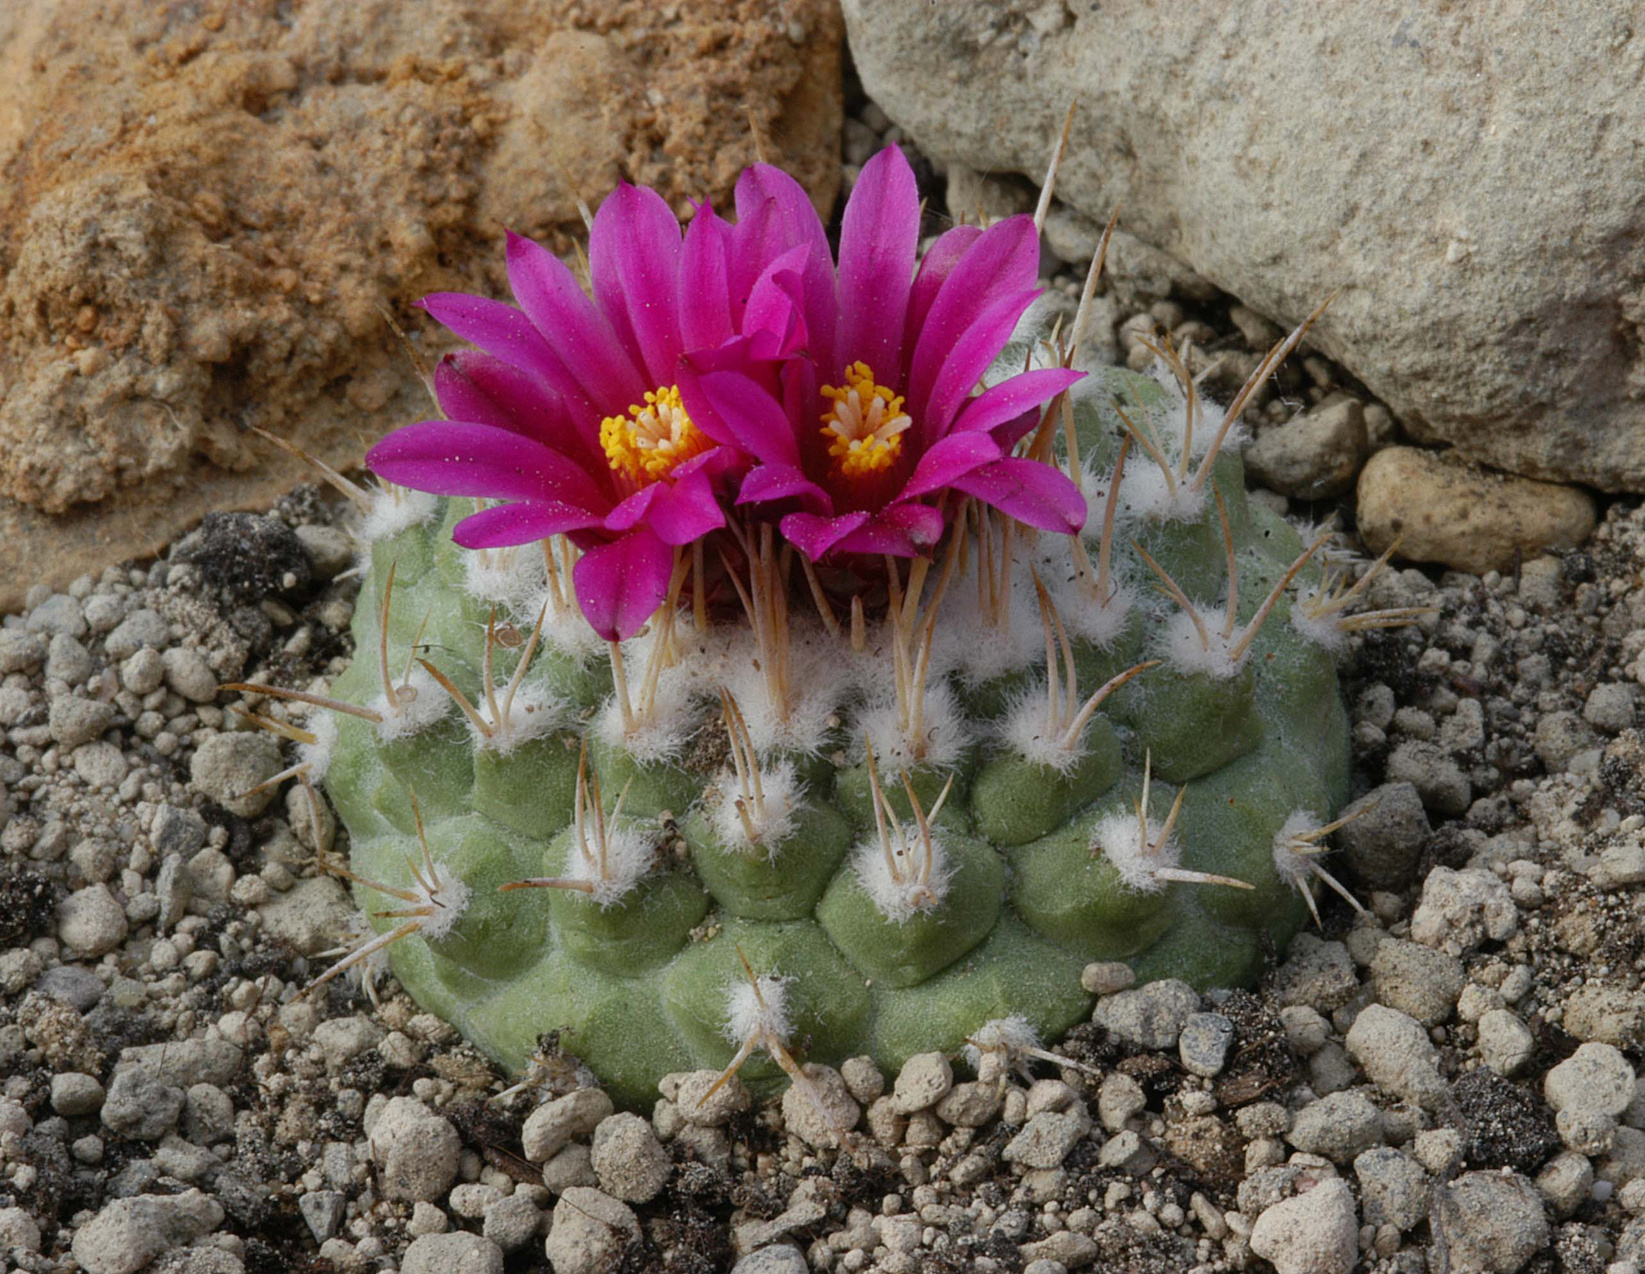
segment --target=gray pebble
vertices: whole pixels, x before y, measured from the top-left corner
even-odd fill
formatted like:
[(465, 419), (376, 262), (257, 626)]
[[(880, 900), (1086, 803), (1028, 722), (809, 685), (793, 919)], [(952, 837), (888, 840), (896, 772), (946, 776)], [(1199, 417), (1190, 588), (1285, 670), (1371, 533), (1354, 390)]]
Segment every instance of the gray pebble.
[(58, 908), (58, 938), (76, 955), (89, 959), (98, 958), (119, 946), (126, 938), (128, 927), (126, 912), (106, 884), (95, 884), (70, 894)]
[(432, 1201), (444, 1194), (456, 1178), (462, 1143), (456, 1129), (445, 1118), (433, 1112), (414, 1097), (394, 1097), (386, 1103), (370, 1131), (369, 1142), (373, 1160), (379, 1167), (383, 1191), (386, 1198), (407, 1201)]
[(1184, 1024), (1199, 1008), (1200, 996), (1191, 986), (1177, 979), (1162, 979), (1133, 990), (1124, 991), (1098, 1001), (1091, 1020), (1122, 1040), (1149, 1049), (1170, 1049), (1176, 1047)]
[(595, 1189), (575, 1186), (566, 1190), (556, 1205), (549, 1234), (545, 1243), (545, 1253), (556, 1274), (600, 1274), (640, 1232), (638, 1218), (627, 1205)]
[(1321, 1181), (1308, 1191), (1272, 1205), (1257, 1218), (1250, 1235), (1251, 1251), (1273, 1263), (1277, 1274), (1349, 1274), (1358, 1260), (1358, 1218), (1353, 1196), (1346, 1182), (1337, 1177)]
[(1216, 1013), (1196, 1013), (1189, 1016), (1183, 1026), (1179, 1039), (1179, 1056), (1185, 1068), (1192, 1074), (1209, 1078), (1221, 1073), (1234, 1037), (1234, 1025), (1227, 1017)]
[(1449, 1244), (1453, 1270), (1499, 1271), (1508, 1274), (1518, 1270), (1549, 1241), (1550, 1233), (1541, 1198), (1532, 1183), (1520, 1174), (1503, 1170), (1482, 1170), (1467, 1173), (1452, 1182), (1440, 1196), (1440, 1211)]
[(1002, 1151), (1004, 1160), (1031, 1168), (1047, 1169), (1058, 1167), (1074, 1147), (1091, 1130), (1091, 1121), (1082, 1102), (1068, 1111), (1043, 1111), (1033, 1116)]
[(215, 1230), (226, 1214), (220, 1204), (196, 1188), (178, 1195), (139, 1194), (114, 1200), (78, 1229), (73, 1238), (72, 1254), (88, 1274), (134, 1274), (173, 1246), (181, 1246)]
[(401, 1274), (502, 1274), (504, 1267), (504, 1252), (495, 1242), (481, 1235), (460, 1231), (450, 1233), (424, 1236), (415, 1239), (407, 1249), (401, 1261)]
[(46, 678), (59, 680), (70, 686), (80, 685), (90, 677), (94, 669), (94, 663), (90, 654), (76, 638), (60, 633), (50, 638), (45, 669)]
[(1440, 1025), (1451, 1018), (1466, 979), (1461, 961), (1455, 956), (1411, 941), (1389, 937), (1379, 945), (1369, 967), (1372, 986), (1377, 1000), (1410, 1016), (1428, 1027)]
[(356, 554), (356, 543), (344, 532), (334, 527), (319, 525), (298, 526), (295, 533), (309, 560), (315, 576), (327, 581), (354, 564)]
[(103, 996), (106, 989), (101, 979), (91, 970), (79, 965), (63, 964), (45, 970), (35, 983), (35, 989), (73, 1007), (81, 1013), (89, 1012)]
[(274, 798), (275, 792), (269, 789), (247, 795), (253, 789), (280, 771), (282, 764), (279, 749), (274, 739), (263, 733), (231, 732), (214, 735), (198, 747), (191, 762), (191, 777), (195, 787), (204, 795), (217, 802), (232, 813), (248, 818), (261, 814)]
[(1508, 1009), (1490, 1009), (1482, 1015), (1477, 1024), (1478, 1047), (1482, 1059), (1491, 1070), (1505, 1077), (1510, 1077), (1518, 1073), (1531, 1061), (1535, 1051), (1535, 1041), (1532, 1032), (1518, 1016)]
[(808, 1266), (805, 1256), (798, 1248), (787, 1244), (773, 1244), (742, 1257), (732, 1268), (732, 1274), (808, 1274)]
[(155, 815), (151, 830), (151, 841), (157, 853), (162, 856), (174, 854), (191, 857), (204, 846), (208, 829), (203, 817), (195, 810), (162, 803)]
[(945, 1055), (939, 1052), (912, 1055), (905, 1063), (894, 1084), (891, 1100), (893, 1110), (900, 1114), (909, 1115), (932, 1107), (948, 1093), (954, 1084), (951, 1065)]
[(104, 639), (105, 652), (113, 659), (126, 660), (145, 648), (157, 651), (169, 642), (169, 626), (155, 611), (140, 607), (127, 615)]
[(333, 1190), (309, 1191), (298, 1198), (299, 1210), (316, 1243), (322, 1243), (339, 1233), (346, 1211), (347, 1198), (343, 1193)]
[(591, 1150), (591, 1161), (602, 1190), (613, 1197), (631, 1203), (647, 1203), (661, 1192), (671, 1172), (671, 1161), (649, 1124), (639, 1116), (626, 1111), (608, 1116), (595, 1129)]
[(64, 635), (78, 639), (86, 634), (88, 627), (80, 601), (66, 594), (51, 594), (25, 617), (25, 626), (29, 631), (45, 634), (49, 636)]
[(123, 687), (134, 694), (147, 695), (160, 687), (164, 678), (164, 664), (159, 651), (144, 647), (127, 657), (121, 665), (120, 678)]
[(482, 1233), (506, 1253), (511, 1253), (524, 1247), (535, 1235), (543, 1219), (543, 1213), (532, 1199), (523, 1193), (516, 1193), (501, 1199), (486, 1208), (483, 1217)]
[(1437, 1052), (1425, 1029), (1408, 1015), (1379, 1004), (1370, 1004), (1358, 1014), (1345, 1040), (1347, 1050), (1374, 1083), (1388, 1092), (1430, 1109), (1448, 1099), (1449, 1087), (1439, 1073)]
[(1429, 1178), (1423, 1167), (1401, 1151), (1387, 1147), (1373, 1147), (1358, 1155), (1353, 1162), (1353, 1169), (1360, 1186), (1365, 1224), (1393, 1224), (1403, 1231), (1409, 1230), (1427, 1218), (1430, 1198)]
[(1386, 771), (1390, 783), (1407, 782), (1414, 786), (1426, 808), (1440, 815), (1455, 817), (1465, 814), (1473, 798), (1470, 781), (1456, 761), (1437, 744), (1421, 740), (1409, 740), (1398, 745), (1389, 755)]
[(1551, 775), (1563, 772), (1577, 756), (1597, 746), (1598, 738), (1594, 729), (1575, 711), (1555, 711), (1544, 714), (1538, 719), (1533, 738), (1533, 750)]
[(1350, 876), (1372, 889), (1397, 890), (1409, 883), (1432, 830), (1419, 793), (1411, 782), (1387, 783), (1350, 803), (1341, 813), (1347, 821), (1336, 834), (1342, 860)]
[(1307, 1153), (1321, 1155), (1339, 1164), (1348, 1163), (1363, 1151), (1380, 1144), (1383, 1138), (1382, 1112), (1361, 1091), (1346, 1091), (1332, 1094), (1310, 1103), (1297, 1112), (1288, 1138), (1293, 1146)]
[(1583, 718), (1594, 728), (1606, 734), (1616, 734), (1633, 726), (1636, 718), (1635, 696), (1631, 687), (1621, 683), (1607, 682), (1600, 685), (1590, 692), (1583, 708)]
[(103, 1105), (105, 1097), (104, 1087), (95, 1076), (74, 1072), (61, 1072), (52, 1076), (50, 1088), (50, 1099), (52, 1108), (57, 1114), (69, 1117), (89, 1115), (97, 1112)]
[(101, 1111), (101, 1122), (112, 1131), (127, 1138), (151, 1141), (158, 1140), (175, 1127), (185, 1105), (185, 1094), (181, 1089), (165, 1083), (146, 1071), (134, 1069), (117, 1073), (108, 1089)]
[(209, 703), (217, 696), (219, 682), (216, 676), (198, 651), (184, 647), (171, 647), (162, 653), (166, 685), (191, 703)]
[(189, 1087), (185, 1096), (185, 1106), (182, 1118), (183, 1133), (190, 1141), (200, 1145), (211, 1145), (229, 1138), (234, 1130), (234, 1110), (231, 1099), (220, 1087), (206, 1083), (199, 1083)]
[(0, 628), (0, 675), (26, 672), (40, 664), (46, 657), (46, 639), (38, 633), (9, 628)]
[(604, 1091), (596, 1088), (582, 1088), (539, 1106), (528, 1115), (522, 1129), (522, 1147), (527, 1159), (535, 1164), (549, 1159), (574, 1138), (589, 1135), (614, 1109), (611, 1099)]

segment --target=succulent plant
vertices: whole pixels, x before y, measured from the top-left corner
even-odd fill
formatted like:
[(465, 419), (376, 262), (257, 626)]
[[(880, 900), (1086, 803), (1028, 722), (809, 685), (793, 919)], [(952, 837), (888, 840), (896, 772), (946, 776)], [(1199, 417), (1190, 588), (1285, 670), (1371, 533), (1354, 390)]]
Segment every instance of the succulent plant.
[[(353, 627), (357, 658), (327, 693), (238, 687), (311, 707), (290, 777), (324, 787), (349, 834), (348, 878), (372, 931), (320, 981), (385, 957), (408, 992), (515, 1071), (550, 1029), (624, 1101), (645, 1101), (665, 1073), (716, 1066), (767, 1086), (797, 1065), (867, 1053), (892, 1070), (913, 1053), (1057, 1037), (1091, 1009), (1079, 975), (1089, 960), (1127, 960), (1141, 977), (1237, 985), (1287, 942), (1330, 877), (1318, 857), (1348, 789), (1349, 737), (1333, 663), (1346, 631), (1404, 617), (1350, 614), (1363, 588), (1244, 489), (1236, 425), (1247, 397), (1302, 336), (1278, 346), (1228, 410), (1210, 409), (1169, 343), (1154, 376), (1105, 369), (1082, 380), (1017, 322), (1033, 298), (1032, 224), (960, 234), (931, 288), (911, 287), (913, 179), (893, 153), (866, 171), (846, 215), (836, 312), (819, 310), (813, 236), (791, 217), (757, 271), (780, 318), (728, 311), (708, 358), (622, 300), (648, 253), (685, 273), (702, 212), (681, 247), (629, 187), (594, 222), (594, 308), (541, 249), (511, 241), (510, 276), (538, 334), (548, 312), (613, 340), (659, 387), (590, 432), (524, 421), (539, 403), (572, 399), (526, 383), (519, 312), (472, 298), (430, 298), (429, 310), (493, 352), (449, 357), (436, 383), (447, 420), (401, 429), (372, 454), (379, 477), (430, 489), (363, 492), (370, 561)], [(902, 309), (888, 323), (852, 316), (852, 234), (904, 243)], [(532, 372), (556, 386), (601, 365), (586, 341), (578, 367), (550, 335)], [(791, 197), (768, 169), (755, 174), (734, 235)], [(942, 287), (991, 251), (965, 310)], [(806, 380), (823, 327), (840, 335), (829, 362)], [(970, 340), (977, 346), (945, 381), (930, 370)]]

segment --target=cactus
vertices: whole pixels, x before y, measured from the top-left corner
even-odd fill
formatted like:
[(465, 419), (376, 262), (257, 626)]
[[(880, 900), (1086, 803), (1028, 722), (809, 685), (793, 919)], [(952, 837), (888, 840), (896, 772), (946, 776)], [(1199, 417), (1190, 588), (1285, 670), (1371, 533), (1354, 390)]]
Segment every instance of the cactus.
[[(447, 494), (353, 491), (366, 514), (370, 564), (353, 627), (357, 658), (326, 694), (236, 686), (321, 711), (281, 730), (301, 745), (289, 776), (326, 790), (349, 834), (348, 878), (372, 932), (318, 981), (386, 959), (407, 992), (516, 1072), (549, 1029), (626, 1103), (648, 1100), (664, 1073), (716, 1066), (761, 1089), (802, 1074), (793, 1055), (834, 1063), (864, 1052), (892, 1071), (914, 1053), (1057, 1037), (1091, 1010), (1079, 974), (1089, 960), (1126, 960), (1141, 978), (1179, 977), (1200, 986), (1241, 984), (1303, 924), (1319, 884), (1343, 892), (1318, 859), (1348, 789), (1349, 731), (1333, 668), (1345, 632), (1407, 617), (1350, 613), (1363, 588), (1244, 490), (1236, 423), (1250, 392), (1299, 341), (1306, 325), (1276, 348), (1228, 410), (1212, 413), (1168, 343), (1155, 376), (1108, 369), (1078, 382), (1062, 357), (1018, 380), (1035, 391), (1004, 444), (964, 442), (982, 456), (935, 495), (893, 467), (910, 417), (862, 360), (824, 398), (829, 470), (840, 483), (898, 473), (906, 486), (867, 514), (837, 513), (842, 487), (780, 520), (741, 515), (755, 479), (737, 504), (690, 487), (718, 453), (698, 428), (752, 387), (711, 368), (599, 427), (610, 469), (656, 502), (677, 497), (698, 529), (671, 539), (621, 515), (620, 489), (568, 532), (546, 531), (541, 506), (474, 499), (427, 458), (469, 451), (479, 425), (410, 425), (372, 454), (379, 476), (436, 473)], [(505, 400), (493, 363), (447, 361), (441, 404)], [(491, 428), (514, 473), (566, 463)], [(640, 599), (633, 583), (654, 555), (664, 568)], [(511, 241), (510, 271), (548, 268)], [(858, 183), (901, 181), (895, 157)], [(583, 489), (568, 469), (555, 490)]]

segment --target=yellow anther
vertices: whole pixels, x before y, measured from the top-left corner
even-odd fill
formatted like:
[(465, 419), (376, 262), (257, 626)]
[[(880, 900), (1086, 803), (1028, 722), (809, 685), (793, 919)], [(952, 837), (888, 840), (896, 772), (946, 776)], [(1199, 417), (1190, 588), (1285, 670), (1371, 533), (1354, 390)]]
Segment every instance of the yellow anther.
[(858, 360), (847, 369), (843, 387), (823, 386), (821, 393), (835, 404), (823, 417), (823, 436), (829, 440), (829, 452), (841, 474), (853, 477), (879, 472), (892, 467), (901, 452), (903, 434), (913, 422), (902, 409), (904, 398), (877, 382), (869, 366)]
[(631, 405), (627, 416), (613, 416), (603, 419), (600, 430), (600, 442), (613, 470), (642, 487), (670, 474), (677, 466), (709, 449), (714, 443), (693, 424), (682, 402), (677, 384), (645, 393), (645, 405)]

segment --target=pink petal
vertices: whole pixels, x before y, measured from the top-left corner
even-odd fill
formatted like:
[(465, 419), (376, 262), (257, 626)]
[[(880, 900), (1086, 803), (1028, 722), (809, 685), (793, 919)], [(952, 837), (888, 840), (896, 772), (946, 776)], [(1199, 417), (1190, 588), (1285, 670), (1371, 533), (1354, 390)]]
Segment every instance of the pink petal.
[(803, 275), (807, 249), (799, 246), (789, 250), (774, 260), (756, 281), (749, 295), (741, 330), (750, 339), (748, 347), (755, 359), (769, 360), (789, 357), (805, 348), (810, 342), (804, 316), (805, 297)]
[(902, 358), (905, 363), (910, 359), (919, 333), (941, 286), (956, 265), (981, 235), (982, 228), (970, 225), (959, 225), (941, 234), (924, 255), (910, 291), (904, 336), (901, 344)]
[(911, 499), (940, 490), (952, 484), (953, 480), (1001, 457), (1001, 449), (985, 431), (951, 435), (940, 440), (923, 455), (898, 498)]
[(719, 346), (732, 337), (734, 331), (730, 306), (728, 257), (731, 229), (705, 202), (698, 209), (686, 230), (680, 256), (677, 304), (682, 348), (686, 352)]
[(647, 386), (604, 317), (595, 308), (564, 263), (537, 243), (509, 232), (505, 256), (511, 290), (532, 323), (572, 375), (592, 409), (601, 416), (622, 413), (630, 403), (639, 402)]
[(1046, 531), (1070, 534), (1078, 532), (1084, 524), (1087, 508), (1085, 500), (1073, 482), (1059, 470), (1042, 462), (1018, 458), (1003, 458), (955, 480), (951, 487), (975, 497), (1026, 524)]
[(439, 495), (556, 502), (591, 511), (605, 511), (611, 502), (580, 466), (538, 442), (510, 431), (483, 425), (447, 422), (426, 422), (408, 425), (391, 433), (370, 450), (365, 462), (373, 471), (390, 482)]
[(1031, 305), (1037, 294), (1031, 291), (1002, 296), (980, 312), (971, 326), (953, 343), (931, 388), (922, 416), (916, 416), (928, 441), (942, 436), (948, 432), (956, 413), (1008, 341), (1021, 315)]
[(951, 432), (990, 431), (1001, 425), (1013, 422), (1024, 413), (1049, 401), (1083, 377), (1085, 373), (1069, 369), (1051, 368), (1031, 370), (1012, 376), (964, 404), (954, 419)]
[(672, 385), (674, 368), (682, 351), (677, 297), (681, 246), (680, 225), (665, 201), (652, 189), (621, 182), (597, 210), (590, 233), (589, 255), (596, 296), (619, 335), (633, 334), (630, 353), (636, 355), (652, 386)]
[(529, 501), (493, 506), (465, 518), (453, 528), (453, 541), (462, 547), (472, 549), (500, 548), (524, 544), (552, 535), (597, 525), (601, 520), (598, 514), (559, 503)]
[(860, 528), (842, 538), (836, 546), (838, 552), (884, 554), (909, 557), (928, 555), (941, 538), (944, 522), (940, 511), (922, 504), (892, 505), (874, 516)]
[(752, 469), (744, 479), (736, 501), (738, 505), (771, 502), (784, 499), (797, 498), (805, 501), (812, 512), (823, 512), (832, 509), (832, 501), (825, 491), (796, 467), (779, 464), (765, 464)]
[(583, 613), (594, 630), (607, 641), (622, 640), (637, 633), (666, 598), (673, 562), (673, 550), (648, 529), (640, 528), (612, 543), (589, 549), (577, 562), (573, 574), (575, 590)]
[(913, 341), (904, 356), (909, 368), (906, 392), (909, 411), (921, 436), (915, 441), (925, 447), (938, 436), (928, 418), (929, 398), (950, 351), (984, 314), (993, 309), (1002, 297), (1013, 298), (1033, 290), (1038, 268), (1038, 247), (1031, 217), (1018, 216), (997, 223), (981, 233), (947, 272)]
[(771, 261), (792, 247), (801, 246), (807, 248), (802, 278), (805, 293), (804, 316), (811, 343), (810, 354), (821, 366), (831, 366), (837, 310), (833, 263), (824, 228), (806, 192), (790, 175), (768, 165), (756, 164), (745, 170), (737, 182), (735, 200), (739, 221), (733, 233), (730, 276), (735, 320), (743, 318), (736, 299), (750, 296), (755, 281)]
[(524, 313), (504, 303), (464, 293), (435, 293), (424, 298), (417, 304), (449, 330), (508, 364), (537, 376), (560, 392), (581, 392), (575, 379)]
[(781, 535), (813, 561), (821, 560), (845, 538), (865, 524), (871, 516), (865, 512), (856, 512), (834, 517), (829, 517), (806, 513), (792, 513), (782, 518), (779, 527)]
[(642, 525), (649, 528), (668, 544), (687, 544), (724, 525), (724, 516), (714, 495), (712, 484), (704, 470), (698, 469), (679, 481), (662, 480), (647, 485), (623, 501), (611, 511), (604, 524), (608, 531), (623, 532)]
[(695, 367), (696, 359), (688, 357), (682, 365), (679, 383), (684, 403), (694, 422), (712, 437), (726, 441), (762, 462), (798, 466), (799, 460), (793, 426), (781, 403), (743, 371), (731, 370), (698, 372)]
[(917, 247), (920, 222), (919, 195), (913, 170), (895, 144), (883, 149), (865, 164), (844, 210), (839, 249), (838, 292), (840, 312), (837, 348), (842, 364), (862, 360), (883, 380), (896, 376)]
[(490, 425), (531, 437), (597, 471), (605, 466), (605, 456), (573, 419), (562, 396), (539, 379), (479, 350), (462, 350), (446, 355), (435, 368), (436, 399), (449, 420)]

